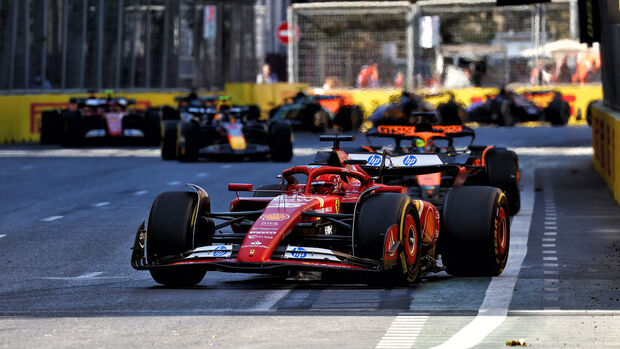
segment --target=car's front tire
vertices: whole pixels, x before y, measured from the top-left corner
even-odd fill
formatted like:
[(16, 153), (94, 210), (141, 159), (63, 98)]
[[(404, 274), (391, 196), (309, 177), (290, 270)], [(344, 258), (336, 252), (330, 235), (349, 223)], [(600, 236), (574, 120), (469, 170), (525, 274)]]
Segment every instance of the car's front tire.
[[(160, 264), (169, 259), (179, 258), (181, 254), (193, 248), (195, 239), (194, 235), (198, 201), (195, 193), (179, 191), (180, 192), (165, 192), (157, 196), (151, 208), (148, 220), (146, 239), (146, 252), (148, 264)], [(199, 283), (206, 273), (206, 269), (198, 266), (166, 266), (149, 269), (153, 279), (158, 283), (170, 286), (190, 286)]]
[[(354, 236), (355, 246), (355, 256), (370, 259), (383, 261), (382, 274), (378, 279), (384, 283), (405, 284), (412, 283), (417, 277), (421, 263), (421, 246), (422, 238), (418, 214), (415, 204), (407, 195), (395, 193), (381, 193), (369, 197), (362, 201), (357, 218)], [(390, 251), (397, 241), (401, 241), (396, 251)]]

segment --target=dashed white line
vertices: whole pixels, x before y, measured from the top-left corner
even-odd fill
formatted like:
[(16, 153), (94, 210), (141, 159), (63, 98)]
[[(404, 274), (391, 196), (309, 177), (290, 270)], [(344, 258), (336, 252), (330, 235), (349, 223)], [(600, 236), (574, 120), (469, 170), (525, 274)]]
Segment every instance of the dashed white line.
[(545, 290), (543, 291), (550, 292), (559, 292), (559, 288), (555, 287), (547, 287), (543, 289)]
[(548, 275), (558, 274), (558, 271), (556, 270), (545, 270), (544, 269), (543, 274)]
[(380, 349), (383, 348), (411, 348), (414, 344), (417, 338), (421, 332), (428, 318), (428, 314), (423, 314), (403, 313), (396, 317), (386, 332), (377, 345), (376, 348)]
[(556, 236), (557, 234), (557, 232), (545, 232), (544, 235), (547, 236)]
[(45, 218), (41, 219), (41, 221), (50, 222), (60, 219), (61, 219), (65, 216), (52, 216)]
[(25, 170), (30, 170), (34, 168), (34, 166), (32, 165), (25, 165), (20, 167), (22, 168), (20, 169)]
[(556, 296), (545, 296), (542, 298), (546, 301), (556, 301), (560, 298)]
[(554, 244), (546, 243), (548, 244), (543, 243), (542, 246), (544, 248), (551, 248), (556, 247), (556, 244), (552, 243)]
[(228, 164), (224, 164), (226, 165), (222, 165), (221, 168), (226, 169), (228, 169), (232, 167), (232, 165)]
[(197, 175), (195, 176), (200, 178), (208, 176), (208, 174), (203, 172), (196, 174)]
[(556, 251), (554, 250), (543, 250), (543, 254), (556, 254)]
[(101, 207), (106, 206), (110, 204), (110, 202), (100, 202), (93, 205), (93, 206), (97, 207)]
[(172, 186), (177, 185), (181, 183), (180, 181), (170, 181), (172, 182), (168, 182), (167, 184)]
[(3, 238), (7, 236), (6, 234), (0, 234), (0, 238)]
[(556, 238), (543, 238), (542, 241), (547, 242), (555, 242), (556, 240)]
[(544, 258), (543, 256), (543, 261), (557, 261), (557, 257), (549, 257), (545, 256)]
[(136, 195), (143, 195), (149, 192), (146, 190), (139, 190), (141, 191), (137, 191), (133, 194)]
[(556, 268), (558, 267), (558, 264), (556, 263), (543, 263), (543, 267), (547, 267)]
[(557, 279), (544, 279), (543, 281), (546, 283), (556, 283), (560, 281)]

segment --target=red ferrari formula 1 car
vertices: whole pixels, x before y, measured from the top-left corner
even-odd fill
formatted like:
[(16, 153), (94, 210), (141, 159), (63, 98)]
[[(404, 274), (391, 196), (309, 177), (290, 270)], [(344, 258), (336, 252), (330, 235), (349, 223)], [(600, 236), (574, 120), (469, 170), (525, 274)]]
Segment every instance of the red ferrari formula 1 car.
[[(519, 187), (520, 173), (517, 154), (505, 148), (482, 145), (472, 145), (475, 138), (475, 133), (473, 129), (459, 125), (442, 126), (425, 123), (421, 123), (415, 126), (380, 126), (366, 133), (370, 146), (362, 146), (363, 150), (376, 154), (371, 156), (364, 154), (350, 155), (357, 159), (367, 159), (369, 167), (365, 170), (374, 175), (378, 173), (376, 166), (380, 163), (382, 146), (372, 146), (370, 139), (374, 137), (383, 138), (390, 138), (395, 144), (390, 153), (397, 155), (408, 155), (414, 160), (416, 154), (437, 153), (450, 159), (450, 163), (459, 164), (458, 168), (441, 172), (414, 176), (399, 170), (397, 175), (383, 179), (386, 183), (406, 185), (409, 189), (409, 195), (417, 196), (435, 203), (440, 203), (448, 189), (455, 186), (470, 185), (482, 185), (500, 188), (506, 194), (510, 209), (510, 216), (518, 213), (520, 209), (520, 191)], [(455, 140), (460, 138), (469, 138), (468, 144), (458, 149), (455, 145)]]
[[(335, 141), (332, 151), (319, 153), (314, 164), (289, 168), (283, 171), (278, 189), (254, 191), (253, 196), (235, 198), (230, 204), (230, 212), (211, 212), (210, 196), (197, 185), (188, 185), (193, 191), (164, 192), (154, 200), (146, 227), (143, 222), (136, 234), (131, 262), (134, 269), (149, 270), (154, 280), (164, 285), (185, 286), (199, 283), (208, 270), (255, 273), (276, 273), (312, 270), (363, 274), (370, 280), (401, 284), (412, 283), (418, 275), (444, 269), (454, 275), (499, 275), (505, 266), (509, 250), (510, 226), (506, 196), (498, 188), (478, 186), (452, 188), (447, 194), (441, 210), (430, 202), (414, 199), (405, 194), (406, 187), (380, 184), (359, 167), (367, 161), (351, 159), (339, 146), (339, 142), (353, 137), (323, 136), (323, 140)], [(444, 164), (437, 154), (420, 154), (417, 165), (404, 165), (424, 173), (446, 170), (454, 166)], [(252, 184), (228, 184), (230, 191), (252, 191)], [(395, 157), (388, 159), (384, 155), (383, 162), (389, 161), (396, 168), (403, 166), (406, 157)], [(443, 264), (437, 262), (440, 254)]]

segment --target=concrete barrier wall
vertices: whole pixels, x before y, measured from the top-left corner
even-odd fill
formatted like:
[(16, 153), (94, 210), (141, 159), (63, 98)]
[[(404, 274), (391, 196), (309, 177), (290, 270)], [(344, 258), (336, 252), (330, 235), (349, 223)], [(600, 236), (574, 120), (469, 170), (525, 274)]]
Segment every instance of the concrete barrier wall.
[(595, 169), (601, 176), (607, 184), (612, 192), (617, 203), (620, 205), (620, 112), (612, 110), (604, 106), (599, 102), (594, 105), (592, 109), (592, 130), (593, 164)]
[[(0, 96), (0, 143), (38, 142), (39, 138), (40, 121), (41, 111), (64, 107), (71, 96), (87, 96), (76, 94), (37, 94), (35, 95), (12, 95)], [(226, 85), (224, 93), (231, 96), (234, 103), (245, 104), (259, 104), (265, 117), (270, 109), (279, 104), (287, 97), (291, 97), (301, 91), (308, 91), (308, 84), (294, 84), (280, 83), (269, 85), (261, 85), (246, 83), (231, 83)], [(571, 106), (572, 115), (569, 124), (585, 124), (585, 111), (589, 103), (593, 100), (602, 98), (602, 91), (600, 86), (595, 85), (578, 87), (572, 86), (561, 86), (557, 87), (563, 94)], [(398, 95), (401, 90), (393, 89), (382, 89), (378, 90), (334, 90), (327, 93), (342, 95), (346, 101), (363, 106), (366, 117), (378, 106), (389, 102), (391, 96)], [(145, 108), (150, 106), (175, 105), (174, 97), (187, 94), (186, 90), (177, 92), (117, 93), (128, 98), (136, 99), (139, 108)], [(498, 93), (496, 88), (467, 88), (453, 90), (456, 100), (464, 105), (484, 99), (486, 95)], [(446, 96), (438, 98), (430, 98), (429, 102), (436, 105), (446, 100)], [(584, 117), (580, 120), (575, 120), (579, 110)], [(517, 88), (517, 93), (528, 88)], [(542, 100), (538, 102), (543, 104), (548, 101)]]
[[(4, 144), (28, 142), (38, 142), (40, 137), (41, 111), (66, 107), (70, 97), (87, 97), (87, 94), (33, 94), (31, 95), (12, 95), (0, 96), (0, 144)], [(267, 116), (268, 109), (278, 104), (286, 97), (295, 95), (299, 91), (308, 89), (307, 84), (293, 84), (280, 83), (271, 85), (241, 84), (226, 84), (226, 90), (219, 93), (232, 96), (234, 103), (245, 104), (259, 104)], [(143, 109), (153, 106), (176, 105), (175, 97), (187, 95), (186, 91), (171, 92), (126, 93), (120, 92), (114, 95), (135, 99), (137, 103), (136, 109)]]

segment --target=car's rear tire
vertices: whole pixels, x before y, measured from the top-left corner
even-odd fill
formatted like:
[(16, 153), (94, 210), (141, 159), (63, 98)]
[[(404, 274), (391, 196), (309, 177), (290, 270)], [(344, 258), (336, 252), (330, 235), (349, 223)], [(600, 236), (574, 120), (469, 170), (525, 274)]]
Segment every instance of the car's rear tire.
[(161, 138), (161, 156), (163, 160), (176, 160), (176, 153), (178, 130), (178, 120), (163, 120), (162, 124), (163, 128)]
[(40, 144), (59, 144), (60, 123), (61, 113), (57, 110), (51, 110), (49, 111), (43, 111), (41, 115)]
[[(151, 264), (164, 263), (166, 259), (178, 257), (184, 252), (193, 248), (194, 244), (194, 225), (197, 206), (197, 195), (190, 192), (164, 192), (156, 197), (149, 214), (146, 237), (147, 261)], [(207, 272), (205, 268), (197, 266), (172, 266), (150, 269), (150, 273), (156, 282), (170, 286), (190, 286), (199, 283)]]
[(485, 186), (452, 187), (445, 196), (439, 241), (439, 246), (443, 264), (445, 265), (448, 273), (457, 276), (495, 276), (500, 275), (504, 268), (508, 258), (510, 235), (510, 229), (507, 199), (503, 192), (497, 188)]
[(196, 162), (199, 156), (200, 142), (200, 130), (198, 124), (192, 121), (182, 121), (179, 125), (179, 132), (177, 142), (177, 158), (183, 162)]
[(61, 118), (62, 132), (61, 143), (63, 146), (74, 147), (80, 146), (82, 142), (83, 136), (83, 131), (82, 118), (79, 112), (75, 111), (71, 111), (67, 110), (62, 113)]
[(276, 122), (271, 125), (270, 134), (270, 152), (272, 161), (279, 162), (287, 162), (291, 160), (293, 156), (293, 149), (292, 138), (293, 140), (292, 130), (289, 124), (284, 122)]
[(513, 151), (499, 148), (500, 149), (490, 149), (485, 156), (485, 169), (488, 179), (489, 186), (500, 188), (506, 194), (509, 206), (509, 214), (512, 216), (516, 215), (520, 210), (519, 168), (518, 157)]
[[(384, 193), (371, 196), (362, 201), (360, 209), (356, 219), (354, 237), (355, 246), (354, 252), (356, 256), (369, 259), (383, 261), (382, 273), (372, 281), (379, 280), (386, 283), (403, 284), (409, 284), (415, 280), (419, 272), (421, 261), (421, 246), (422, 238), (418, 214), (415, 204), (407, 195), (395, 193)], [(390, 249), (396, 241), (400, 241), (400, 245), (394, 254), (389, 254)]]
[(145, 141), (146, 145), (151, 146), (156, 146), (160, 145), (161, 138), (162, 134), (161, 125), (161, 113), (160, 109), (150, 108), (146, 110), (144, 118), (144, 129)]

